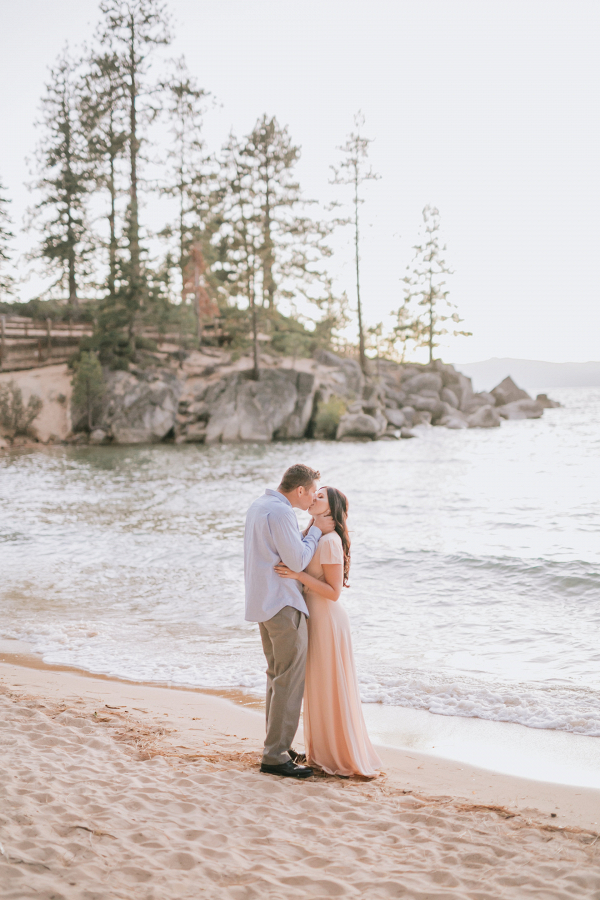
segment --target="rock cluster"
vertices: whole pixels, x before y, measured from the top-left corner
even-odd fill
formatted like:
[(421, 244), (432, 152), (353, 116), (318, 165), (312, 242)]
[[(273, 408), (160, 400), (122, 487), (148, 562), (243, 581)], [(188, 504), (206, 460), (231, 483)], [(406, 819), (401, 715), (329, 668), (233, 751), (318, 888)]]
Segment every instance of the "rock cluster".
[(172, 438), (177, 443), (217, 443), (262, 442), (309, 437), (348, 441), (411, 438), (417, 425), (431, 425), (454, 429), (499, 427), (502, 419), (538, 418), (546, 407), (557, 405), (542, 394), (535, 401), (508, 377), (490, 393), (473, 391), (471, 379), (440, 361), (427, 365), (400, 365), (385, 361), (373, 365), (373, 373), (366, 378), (355, 360), (345, 359), (327, 351), (319, 351), (313, 360), (266, 360), (258, 380), (253, 380), (246, 359), (235, 362), (226, 354), (209, 362), (199, 353), (196, 366), (183, 364), (179, 369), (161, 367), (108, 374), (101, 415), (89, 439), (91, 443), (150, 443)]

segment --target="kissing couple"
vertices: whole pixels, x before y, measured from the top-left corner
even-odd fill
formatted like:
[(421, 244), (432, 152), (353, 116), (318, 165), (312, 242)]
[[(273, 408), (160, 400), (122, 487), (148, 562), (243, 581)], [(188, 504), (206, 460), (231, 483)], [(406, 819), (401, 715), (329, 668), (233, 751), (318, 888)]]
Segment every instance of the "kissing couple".
[[(333, 775), (375, 777), (381, 764), (368, 736), (363, 716), (353, 656), (349, 618), (339, 599), (343, 587), (347, 587), (350, 562), (350, 542), (347, 525), (348, 502), (343, 493), (332, 487), (318, 487), (320, 472), (298, 463), (287, 469), (277, 490), (269, 489), (250, 506), (247, 514), (244, 539), (246, 620), (258, 623), (267, 664), (266, 735), (260, 772), (294, 778), (307, 778), (314, 773), (306, 761)], [(298, 727), (303, 698), (306, 755), (291, 748)], [(309, 527), (301, 534), (294, 509), (306, 510), (313, 516)]]

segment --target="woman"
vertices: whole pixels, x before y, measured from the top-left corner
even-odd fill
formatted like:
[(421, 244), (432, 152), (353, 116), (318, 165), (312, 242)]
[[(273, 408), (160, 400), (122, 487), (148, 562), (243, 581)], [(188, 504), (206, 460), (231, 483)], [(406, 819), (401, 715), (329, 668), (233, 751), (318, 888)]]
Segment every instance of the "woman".
[(314, 556), (304, 572), (296, 573), (281, 563), (275, 568), (280, 577), (297, 579), (304, 585), (305, 599), (309, 610), (308, 629), (309, 638), (304, 699), (304, 734), (308, 760), (332, 775), (360, 775), (368, 777), (376, 776), (381, 763), (370, 742), (362, 713), (358, 682), (354, 665), (349, 618), (339, 599), (343, 586), (347, 587), (350, 559), (350, 542), (347, 526), (348, 501), (344, 494), (331, 487), (322, 487), (309, 511), (314, 515), (330, 514), (335, 522), (335, 532), (321, 537)]

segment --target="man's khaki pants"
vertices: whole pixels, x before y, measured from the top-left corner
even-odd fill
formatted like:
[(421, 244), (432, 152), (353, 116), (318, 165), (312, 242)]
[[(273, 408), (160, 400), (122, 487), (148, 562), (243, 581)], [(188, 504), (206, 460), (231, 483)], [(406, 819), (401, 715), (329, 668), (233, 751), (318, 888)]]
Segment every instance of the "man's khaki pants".
[(266, 736), (262, 763), (269, 765), (281, 765), (290, 759), (288, 752), (291, 746), (298, 727), (304, 689), (306, 658), (308, 639), (306, 618), (303, 613), (287, 605), (268, 621), (259, 624), (263, 648), (267, 663), (266, 722)]

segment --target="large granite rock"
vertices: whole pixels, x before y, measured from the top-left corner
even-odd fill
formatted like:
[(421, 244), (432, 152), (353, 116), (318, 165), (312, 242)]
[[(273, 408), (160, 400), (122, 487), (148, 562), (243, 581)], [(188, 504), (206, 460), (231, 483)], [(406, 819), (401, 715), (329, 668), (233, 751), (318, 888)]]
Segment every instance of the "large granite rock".
[(468, 424), (470, 428), (480, 428), (499, 427), (501, 423), (500, 416), (497, 410), (489, 405), (480, 407), (468, 417)]
[(516, 420), (540, 418), (543, 414), (543, 406), (536, 401), (529, 399), (520, 399), (497, 407), (498, 414), (503, 418), (509, 420)]
[[(388, 423), (396, 428), (401, 428), (410, 423), (405, 416), (403, 410), (401, 410), (385, 407), (383, 413)], [(410, 420), (412, 422), (412, 416)]]
[(536, 402), (545, 409), (550, 408), (560, 408), (562, 404), (558, 401), (553, 400), (546, 395), (548, 394), (542, 393), (537, 395)]
[(315, 353), (314, 357), (318, 363), (336, 370), (336, 386), (335, 393), (350, 398), (356, 398), (361, 397), (365, 384), (365, 379), (362, 371), (357, 361), (340, 357), (330, 351), (320, 350)]
[(532, 399), (528, 393), (517, 386), (510, 376), (507, 376), (501, 383), (494, 388), (491, 392), (495, 399), (497, 406), (502, 406), (520, 400), (530, 400)]
[(442, 376), (436, 372), (422, 372), (424, 373), (414, 375), (408, 379), (402, 381), (402, 389), (408, 394), (421, 394), (424, 390), (431, 391), (438, 395), (443, 386)]
[(298, 438), (304, 435), (311, 415), (315, 386), (314, 376), (291, 369), (262, 370), (259, 381), (252, 380), (246, 372), (236, 373), (225, 378), (207, 392), (205, 399), (211, 410), (205, 437), (206, 443), (230, 443), (251, 441), (268, 442), (276, 438)]
[(182, 385), (175, 373), (167, 369), (153, 369), (151, 370), (131, 372), (119, 371), (109, 373), (106, 379), (106, 389), (103, 399), (102, 414), (96, 428), (112, 436), (113, 441), (118, 444), (156, 443), (164, 439), (174, 429), (179, 397), (182, 391)]
[(368, 439), (372, 440), (376, 439), (385, 432), (387, 425), (385, 419), (383, 426), (379, 419), (365, 413), (347, 413), (341, 417), (337, 432), (336, 438), (338, 441), (343, 440)]

